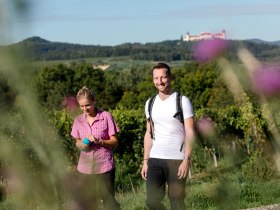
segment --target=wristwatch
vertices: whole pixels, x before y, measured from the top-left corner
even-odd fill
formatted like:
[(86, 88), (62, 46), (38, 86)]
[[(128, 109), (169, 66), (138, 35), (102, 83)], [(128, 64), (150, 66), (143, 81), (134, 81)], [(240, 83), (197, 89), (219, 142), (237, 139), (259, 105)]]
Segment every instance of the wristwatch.
[(185, 157), (184, 156), (184, 160), (186, 160), (190, 161), (191, 159), (191, 157), (189, 156)]

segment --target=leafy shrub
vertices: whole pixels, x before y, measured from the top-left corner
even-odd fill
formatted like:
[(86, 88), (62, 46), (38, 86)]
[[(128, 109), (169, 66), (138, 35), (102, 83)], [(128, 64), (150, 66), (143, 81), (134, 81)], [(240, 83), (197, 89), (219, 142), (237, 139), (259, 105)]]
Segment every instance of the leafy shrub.
[(53, 125), (57, 133), (61, 138), (56, 140), (61, 141), (62, 141), (63, 148), (64, 147), (67, 158), (72, 164), (76, 164), (78, 160), (78, 151), (75, 145), (75, 141), (73, 139), (71, 135), (71, 130), (73, 122), (73, 117), (71, 117), (69, 113), (65, 110), (60, 110), (62, 111), (49, 111), (48, 114), (50, 123)]
[(114, 151), (116, 163), (116, 182), (120, 189), (131, 189), (134, 184), (138, 184), (139, 182), (141, 166), (143, 158), (143, 141), (145, 130), (146, 123), (143, 109), (132, 110), (116, 109), (112, 113), (120, 130), (119, 135), (118, 133), (119, 144), (118, 148)]
[(252, 154), (247, 162), (243, 164), (241, 168), (241, 172), (245, 179), (252, 180), (265, 181), (270, 180), (276, 177), (277, 173), (274, 169), (274, 167), (272, 164), (268, 164), (268, 162), (265, 158), (261, 152), (256, 151), (256, 152)]

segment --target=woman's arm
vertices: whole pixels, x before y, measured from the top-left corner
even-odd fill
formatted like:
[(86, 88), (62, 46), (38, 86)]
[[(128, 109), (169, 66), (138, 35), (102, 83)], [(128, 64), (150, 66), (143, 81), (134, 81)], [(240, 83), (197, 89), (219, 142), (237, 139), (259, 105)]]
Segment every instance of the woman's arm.
[(96, 144), (97, 145), (98, 145), (110, 148), (112, 149), (117, 147), (118, 145), (118, 141), (117, 134), (110, 136), (110, 139), (108, 140), (103, 140), (99, 139), (101, 140), (95, 138), (91, 135), (88, 137), (90, 141)]

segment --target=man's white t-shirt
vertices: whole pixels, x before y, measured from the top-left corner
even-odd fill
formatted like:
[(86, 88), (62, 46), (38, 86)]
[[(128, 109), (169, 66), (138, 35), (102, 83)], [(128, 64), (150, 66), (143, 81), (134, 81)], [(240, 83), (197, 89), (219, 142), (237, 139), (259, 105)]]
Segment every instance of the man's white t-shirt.
[[(180, 121), (173, 117), (177, 111), (176, 106), (176, 100), (177, 92), (175, 92), (164, 100), (160, 99), (159, 95), (157, 95), (154, 101), (152, 108), (152, 119), (154, 123), (154, 138), (152, 147), (150, 153), (149, 158), (169, 159), (173, 159), (178, 160), (184, 159), (184, 147), (181, 152), (180, 149), (185, 137), (185, 132), (183, 124)], [(194, 116), (192, 105), (189, 99), (185, 95), (182, 98), (182, 108), (184, 119)], [(148, 99), (145, 105), (145, 112), (147, 119), (149, 118), (148, 107)]]

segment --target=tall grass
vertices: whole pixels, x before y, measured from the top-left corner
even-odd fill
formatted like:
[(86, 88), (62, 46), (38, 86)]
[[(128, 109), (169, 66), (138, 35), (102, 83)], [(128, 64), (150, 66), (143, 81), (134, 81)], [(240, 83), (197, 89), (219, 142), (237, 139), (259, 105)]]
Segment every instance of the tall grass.
[[(39, 105), (36, 94), (32, 85), (32, 77), (31, 73), (33, 68), (31, 64), (22, 58), (22, 53), (29, 53), (27, 52), (9, 51), (1, 52), (0, 63), (0, 73), (6, 77), (9, 85), (14, 91), (16, 95), (12, 106), (2, 106), (0, 109), (1, 116), (0, 121), (0, 152), (1, 174), (8, 183), (4, 182), (0, 184), (6, 186), (5, 191), (6, 199), (1, 204), (1, 209), (61, 209), (66, 198), (62, 198), (67, 194), (62, 193), (68, 165), (58, 137), (55, 131), (47, 122), (44, 116), (43, 111)], [(0, 14), (15, 14), (24, 16), (27, 12), (27, 1), (14, 1), (2, 1)], [(9, 25), (4, 21), (8, 17), (1, 17), (0, 28), (3, 33), (10, 34)], [(3, 11), (1, 10), (14, 7), (14, 11)], [(4, 42), (7, 37), (0, 37)]]
[(40, 206), (40, 209), (59, 209), (61, 204), (60, 198), (61, 184), (67, 170), (67, 163), (59, 139), (55, 131), (47, 122), (41, 109), (36, 100), (36, 95), (33, 91), (32, 84), (32, 76), (28, 73), (31, 66), (14, 53), (7, 56), (6, 59), (2, 56), (0, 61), (1, 65), (1, 70), (9, 80), (9, 84), (17, 93), (14, 104), (16, 108), (11, 108), (7, 107), (1, 111), (1, 119), (0, 142), (1, 142), (0, 153), (1, 163), (5, 164), (4, 171), (5, 177), (9, 182), (9, 190), (8, 195), (12, 197), (11, 202), (20, 209), (33, 209)]
[[(243, 180), (238, 172), (235, 174), (225, 174), (215, 178), (207, 179), (195, 177), (189, 180), (186, 189), (187, 195), (185, 199), (186, 206), (188, 210), (228, 210), (254, 208), (271, 204), (280, 204), (280, 185), (278, 180), (264, 181), (259, 181)], [(120, 203), (123, 210), (144, 210), (148, 209), (145, 203), (146, 196), (145, 183), (143, 183), (137, 191), (137, 193), (129, 192), (117, 194), (117, 198)], [(164, 201), (165, 206), (169, 208), (169, 202), (166, 194)]]

